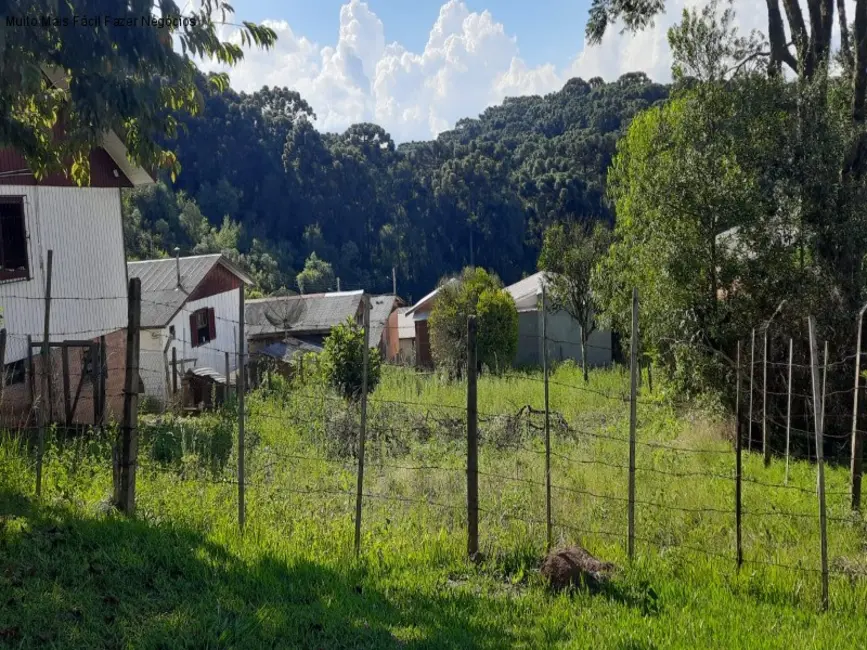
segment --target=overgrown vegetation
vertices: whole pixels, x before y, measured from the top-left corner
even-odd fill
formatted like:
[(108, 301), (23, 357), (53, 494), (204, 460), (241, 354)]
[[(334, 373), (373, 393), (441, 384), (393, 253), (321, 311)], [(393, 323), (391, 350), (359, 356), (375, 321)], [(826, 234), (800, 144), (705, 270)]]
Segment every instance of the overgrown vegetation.
[(433, 305), (428, 323), (432, 357), (437, 367), (451, 377), (461, 376), (467, 364), (467, 324), (469, 316), (477, 316), (477, 360), (479, 367), (485, 366), (495, 372), (510, 367), (517, 351), (518, 337), (518, 316), (514, 301), (509, 293), (503, 290), (502, 282), (495, 274), (478, 267), (466, 267), (458, 277), (443, 279)]
[[(325, 381), (347, 399), (354, 400), (359, 398), (362, 393), (364, 368), (363, 362), (365, 333), (363, 327), (359, 327), (355, 321), (349, 318), (346, 322), (334, 328), (325, 340), (320, 365)], [(372, 391), (380, 380), (381, 359), (378, 348), (374, 346), (368, 353), (367, 371), (368, 391)]]
[(237, 531), (236, 453), (216, 468), (193, 444), (166, 456), (164, 441), (216, 426), (214, 419), (142, 422), (137, 517), (127, 521), (104, 509), (111, 487), (110, 442), (96, 437), (49, 441), (42, 502), (33, 501), (33, 456), (8, 437), (0, 445), (0, 642), (23, 648), (121, 646), (148, 648), (231, 645), (235, 647), (476, 648), (863, 647), (867, 642), (863, 618), (867, 594), (864, 522), (846, 508), (846, 467), (828, 467), (831, 611), (819, 615), (819, 549), (814, 466), (794, 461), (786, 490), (765, 487), (783, 482), (783, 460), (764, 469), (760, 455), (745, 454), (744, 568), (737, 574), (734, 563), (733, 456), (725, 428), (697, 412), (673, 410), (665, 385), (643, 395), (638, 408), (637, 559), (631, 566), (625, 559), (628, 408), (621, 398), (629, 381), (619, 370), (594, 372), (587, 385), (575, 364), (563, 364), (554, 371), (551, 386), (555, 543), (580, 543), (621, 567), (611, 588), (598, 593), (549, 594), (537, 571), (545, 545), (542, 417), (522, 407), (542, 408), (540, 374), (479, 379), (481, 539), (485, 559), (477, 565), (465, 560), (465, 385), (388, 367), (370, 401), (361, 558), (352, 555), (357, 411), (321, 380), (276, 381), (271, 393), (250, 393), (247, 447), (247, 530)]

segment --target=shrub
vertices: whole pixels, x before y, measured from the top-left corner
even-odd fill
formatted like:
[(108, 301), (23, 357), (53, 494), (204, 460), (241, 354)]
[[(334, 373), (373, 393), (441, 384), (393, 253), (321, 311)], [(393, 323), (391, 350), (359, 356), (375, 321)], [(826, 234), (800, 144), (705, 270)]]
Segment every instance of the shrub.
[[(351, 318), (334, 328), (326, 339), (320, 362), (326, 380), (347, 399), (353, 400), (359, 398), (362, 390), (364, 331)], [(372, 348), (369, 355), (368, 372), (368, 392), (372, 391), (380, 380), (380, 358), (378, 350)]]
[(479, 361), (496, 374), (509, 367), (517, 352), (518, 338), (518, 314), (514, 300), (508, 292), (502, 289), (496, 290), (486, 289), (479, 297), (477, 307), (477, 353)]
[(511, 364), (517, 348), (517, 312), (511, 296), (502, 289), (502, 284), (497, 276), (482, 269), (467, 267), (456, 280), (442, 283), (428, 322), (432, 354), (435, 364), (452, 376), (459, 376), (466, 365), (466, 346), (467, 320), (469, 315), (477, 315), (477, 341), (478, 361), (493, 369), (501, 369)]

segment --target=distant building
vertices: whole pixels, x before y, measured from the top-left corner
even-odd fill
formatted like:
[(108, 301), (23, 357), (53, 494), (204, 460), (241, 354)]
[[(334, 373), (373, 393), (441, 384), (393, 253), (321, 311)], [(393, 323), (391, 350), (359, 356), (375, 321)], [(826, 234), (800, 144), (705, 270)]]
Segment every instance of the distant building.
[[(400, 307), (391, 313), (388, 324), (389, 331), (392, 335), (390, 339), (387, 358), (391, 361), (414, 366), (416, 357), (415, 350), (416, 333), (414, 321), (410, 315), (406, 315), (412, 307)], [(393, 335), (396, 331), (397, 336)]]
[[(515, 301), (518, 312), (519, 332), (518, 347), (514, 363), (518, 367), (528, 367), (541, 366), (543, 358), (543, 331), (541, 301), (542, 288), (545, 272), (539, 272), (505, 288)], [(548, 358), (552, 361), (574, 360), (578, 364), (582, 364), (581, 335), (581, 325), (565, 311), (547, 309), (547, 322)], [(612, 333), (608, 330), (596, 330), (590, 335), (587, 345), (588, 366), (604, 366), (612, 364)]]
[[(421, 299), (405, 312), (404, 317), (412, 319), (415, 331), (415, 362), (418, 367), (433, 367), (428, 321), (431, 312), (436, 298), (443, 285), (442, 284)], [(446, 284), (458, 281), (450, 278)]]
[[(337, 292), (263, 298), (246, 301), (246, 325), (251, 354), (260, 352), (273, 343), (285, 342), (289, 338), (321, 348), (333, 328), (351, 319), (361, 327), (363, 319), (362, 289), (357, 291)], [(400, 299), (392, 295), (370, 296), (370, 344), (385, 354), (390, 345), (391, 335), (387, 326), (392, 313), (400, 303)]]
[(140, 278), (142, 290), (140, 349), (140, 366), (146, 394), (164, 405), (176, 383), (170, 371), (173, 351), (177, 362), (178, 383), (192, 369), (214, 371), (194, 374), (197, 378), (225, 382), (226, 351), (229, 353), (229, 372), (237, 368), (238, 330), (240, 322), (240, 289), (242, 285), (253, 285), (252, 278), (222, 254), (212, 254), (131, 262), (127, 264), (129, 276)]
[[(53, 251), (49, 337), (51, 346), (48, 415), (51, 421), (87, 425), (103, 415), (107, 421), (122, 417), (127, 317), (127, 282), (121, 211), (121, 189), (153, 184), (151, 174), (129, 161), (126, 148), (116, 133), (108, 132), (90, 155), (90, 182), (81, 188), (63, 173), (53, 173), (38, 181), (20, 153), (12, 149), (0, 149), (0, 308), (7, 337), (0, 419), (5, 426), (32, 426), (33, 406), (42, 394), (41, 372), (44, 364), (38, 344), (32, 348), (34, 368), (28, 369), (28, 335), (35, 345), (43, 341), (48, 250)], [(99, 340), (104, 337), (106, 358), (100, 363)]]

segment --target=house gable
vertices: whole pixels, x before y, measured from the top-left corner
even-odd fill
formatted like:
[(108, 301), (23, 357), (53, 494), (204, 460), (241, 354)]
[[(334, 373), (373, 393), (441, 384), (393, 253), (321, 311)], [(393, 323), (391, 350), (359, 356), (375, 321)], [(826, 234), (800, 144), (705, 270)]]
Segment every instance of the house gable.
[(221, 264), (217, 264), (209, 271), (187, 298), (187, 302), (198, 300), (218, 294), (240, 288), (244, 281)]
[[(62, 172), (55, 172), (38, 181), (30, 170), (24, 157), (16, 150), (9, 148), (2, 148), (0, 152), (0, 185), (50, 186), (61, 187), (78, 187), (72, 179)], [(108, 153), (102, 147), (90, 152), (90, 182), (88, 187), (99, 188), (131, 188), (133, 184)]]

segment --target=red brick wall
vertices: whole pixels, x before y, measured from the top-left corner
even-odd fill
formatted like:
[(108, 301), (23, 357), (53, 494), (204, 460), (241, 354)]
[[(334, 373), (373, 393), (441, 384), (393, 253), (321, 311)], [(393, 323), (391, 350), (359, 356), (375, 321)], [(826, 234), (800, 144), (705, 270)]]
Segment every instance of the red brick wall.
[[(125, 377), (126, 330), (119, 330), (105, 336), (107, 354), (106, 407), (105, 422), (121, 421), (123, 410), (123, 392)], [(32, 410), (29, 386), (30, 379), (27, 375), (24, 382), (4, 387), (0, 407), (0, 426), (7, 428), (24, 428), (36, 426), (36, 414)], [(53, 348), (50, 355), (51, 403), (52, 421), (63, 423), (65, 418), (64, 388), (62, 366), (62, 351), (58, 348)], [(94, 386), (90, 378), (85, 378), (81, 385), (79, 397), (72, 419), (73, 424), (94, 424)], [(84, 348), (70, 348), (68, 352), (69, 370), (69, 403), (73, 404), (83, 370)], [(36, 401), (40, 398), (42, 387), (41, 375), (43, 366), (41, 356), (34, 356), (34, 382)]]

